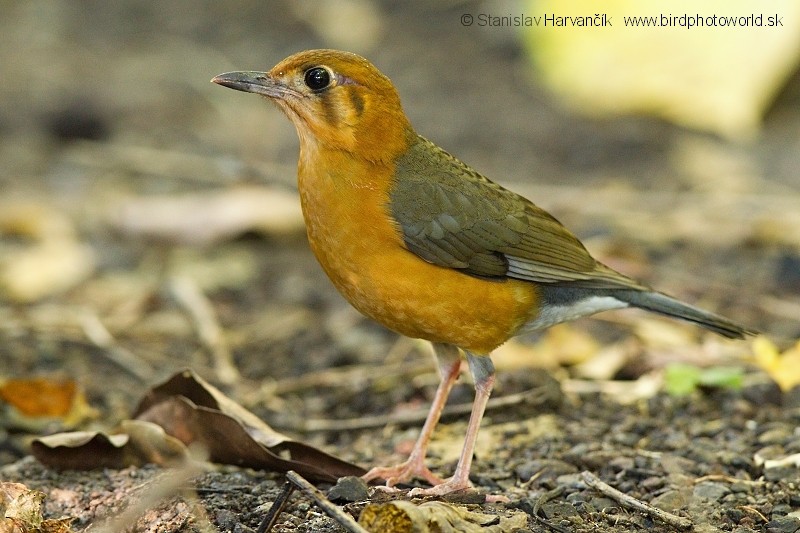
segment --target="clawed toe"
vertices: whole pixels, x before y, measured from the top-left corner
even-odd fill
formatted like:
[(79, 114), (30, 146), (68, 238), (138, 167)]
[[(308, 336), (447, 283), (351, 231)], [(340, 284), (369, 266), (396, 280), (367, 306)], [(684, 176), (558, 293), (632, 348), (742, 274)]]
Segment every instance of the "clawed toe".
[[(460, 492), (468, 492), (472, 493), (476, 492), (470, 482), (456, 481), (452, 479), (445, 482), (429, 488), (417, 488), (413, 489), (409, 492), (409, 496), (414, 497), (442, 497), (454, 494)], [(510, 503), (509, 498), (501, 495), (485, 495), (483, 500), (487, 503)]]
[(423, 464), (411, 461), (408, 461), (393, 467), (376, 467), (367, 472), (362, 478), (365, 481), (370, 481), (376, 479), (385, 479), (387, 487), (392, 487), (398, 484), (408, 482), (415, 478), (422, 479), (432, 485), (438, 485), (443, 483), (443, 480), (434, 474)]

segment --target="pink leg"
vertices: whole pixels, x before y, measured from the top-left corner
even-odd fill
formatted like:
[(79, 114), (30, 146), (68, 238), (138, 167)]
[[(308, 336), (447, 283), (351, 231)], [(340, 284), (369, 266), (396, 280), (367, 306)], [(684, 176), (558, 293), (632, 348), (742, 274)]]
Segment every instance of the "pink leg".
[(460, 373), (461, 361), (457, 348), (450, 345), (434, 344), (434, 350), (438, 361), (441, 379), (422, 430), (407, 461), (393, 467), (374, 467), (361, 478), (367, 481), (378, 479), (386, 479), (386, 487), (392, 487), (397, 484), (408, 481), (416, 477), (421, 478), (433, 485), (442, 485), (443, 480), (431, 472), (425, 464), (425, 457), (430, 440), (452, 388)]
[[(478, 432), (483, 415), (495, 381), (494, 368), (492, 363), (488, 356), (477, 356), (467, 352), (467, 357), (475, 382), (476, 394), (465, 438), (463, 449), (453, 476), (445, 482), (426, 489), (417, 488), (410, 492), (410, 496), (441, 496), (446, 494), (471, 488), (472, 484), (469, 479), (469, 474)], [(503, 497), (496, 497), (488, 496), (486, 501), (508, 501)]]

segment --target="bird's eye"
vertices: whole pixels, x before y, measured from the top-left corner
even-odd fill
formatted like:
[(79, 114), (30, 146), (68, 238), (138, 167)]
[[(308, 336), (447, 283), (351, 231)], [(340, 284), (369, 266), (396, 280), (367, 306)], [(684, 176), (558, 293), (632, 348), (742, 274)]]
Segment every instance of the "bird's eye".
[(314, 91), (319, 91), (328, 87), (331, 83), (331, 76), (328, 70), (322, 67), (314, 67), (306, 70), (304, 77), (304, 81), (307, 87)]

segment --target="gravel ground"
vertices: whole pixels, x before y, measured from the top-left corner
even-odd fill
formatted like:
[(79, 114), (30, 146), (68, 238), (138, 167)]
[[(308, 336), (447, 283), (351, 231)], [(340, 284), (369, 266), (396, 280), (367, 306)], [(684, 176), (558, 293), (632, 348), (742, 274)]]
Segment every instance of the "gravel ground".
[[(131, 229), (126, 207), (134, 199), (214, 195), (244, 186), (293, 191), (297, 141), (289, 122), (267, 104), (208, 84), (211, 76), (228, 70), (266, 69), (291, 52), (325, 46), (359, 50), (393, 78), (416, 129), (504, 185), (520, 191), (558, 216), (604, 261), (674, 295), (718, 311), (761, 330), (783, 349), (800, 335), (800, 244), (791, 224), (799, 208), (800, 77), (794, 76), (767, 114), (762, 136), (749, 144), (734, 144), (641, 116), (594, 120), (571, 115), (539, 86), (512, 31), (467, 29), (458, 24), (460, 12), (485, 8), (489, 3), (355, 2), (353, 31), (330, 36), (321, 11), (303, 11), (298, 3), (132, 2), (36, 0), (6, 5), (0, 27), (5, 83), (0, 89), (0, 264), (32, 241), (51, 239), (91, 250), (83, 281), (33, 301), (0, 300), (0, 378), (36, 375), (76, 380), (95, 414), (76, 427), (108, 429), (129, 416), (145, 391), (177, 370), (189, 366), (280, 431), (361, 466), (390, 463), (404, 455), (422, 422), (378, 426), (367, 419), (426, 409), (437, 380), (425, 349), (362, 318), (337, 295), (310, 254), (299, 225), (280, 231), (253, 225), (234, 235), (201, 244), (189, 242), (199, 224), (155, 236)], [(724, 342), (629, 311), (580, 322), (558, 334), (521, 339), (527, 363), (501, 363), (496, 398), (520, 398), (489, 410), (476, 455), (473, 481), (479, 489), (509, 496), (511, 504), (470, 504), (471, 509), (502, 517), (524, 512), (533, 531), (668, 531), (676, 528), (651, 513), (629, 509), (598, 488), (587, 487), (584, 470), (630, 497), (690, 520), (697, 531), (800, 531), (800, 471), (793, 463), (770, 463), (800, 452), (800, 395), (781, 391), (750, 359), (750, 344)], [(4, 409), (0, 424), (0, 478), (45, 492), (45, 517), (74, 516), (74, 531), (93, 531), (101, 518), (119, 515), (142, 500), (145, 511), (124, 525), (134, 531), (254, 531), (284, 483), (282, 476), (224, 466), (190, 478), (164, 500), (147, 501), (148, 487), (158, 486), (166, 470), (150, 466), (82, 472), (47, 470), (29, 456), (29, 439), (66, 428), (65, 420), (31, 424)], [(656, 390), (636, 396), (600, 386), (613, 380), (626, 391), (672, 361), (741, 366), (745, 383), (740, 388), (702, 387), (681, 398)], [(212, 343), (198, 334), (197, 322), (175, 291), (174, 279), (192, 279), (210, 306), (238, 378), (227, 380)], [(274, 531), (342, 531), (341, 526), (305, 495), (294, 493)], [(464, 415), (446, 416), (431, 453), (434, 471), (451, 472), (465, 427)], [(588, 380), (566, 355), (535, 355), (568, 352), (589, 338), (593, 354), (624, 353), (604, 379)], [(472, 401), (472, 386), (460, 382), (450, 402), (458, 407)], [(91, 336), (95, 316), (112, 338), (106, 343)], [(46, 262), (82, 267), (76, 256), (53, 255)], [(357, 517), (367, 501), (338, 504)], [(365, 421), (361, 429), (337, 429), (337, 421)]]

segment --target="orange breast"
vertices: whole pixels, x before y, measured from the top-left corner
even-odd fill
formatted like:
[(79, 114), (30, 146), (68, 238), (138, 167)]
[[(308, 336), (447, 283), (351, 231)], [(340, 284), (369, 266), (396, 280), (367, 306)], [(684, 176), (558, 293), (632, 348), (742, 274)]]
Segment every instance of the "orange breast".
[[(388, 187), (393, 169), (350, 160), (343, 152), (326, 157), (325, 168), (337, 170), (325, 172), (301, 155), (298, 181), (309, 240), (316, 257), (336, 287), (355, 308), (389, 328), (406, 336), (455, 345), (474, 352), (486, 354), (507, 340), (526, 322), (536, 317), (538, 295), (534, 284), (515, 280), (492, 281), (475, 278), (456, 271), (427, 263), (403, 247), (399, 231), (388, 215)], [(358, 178), (370, 172), (368, 181)]]

